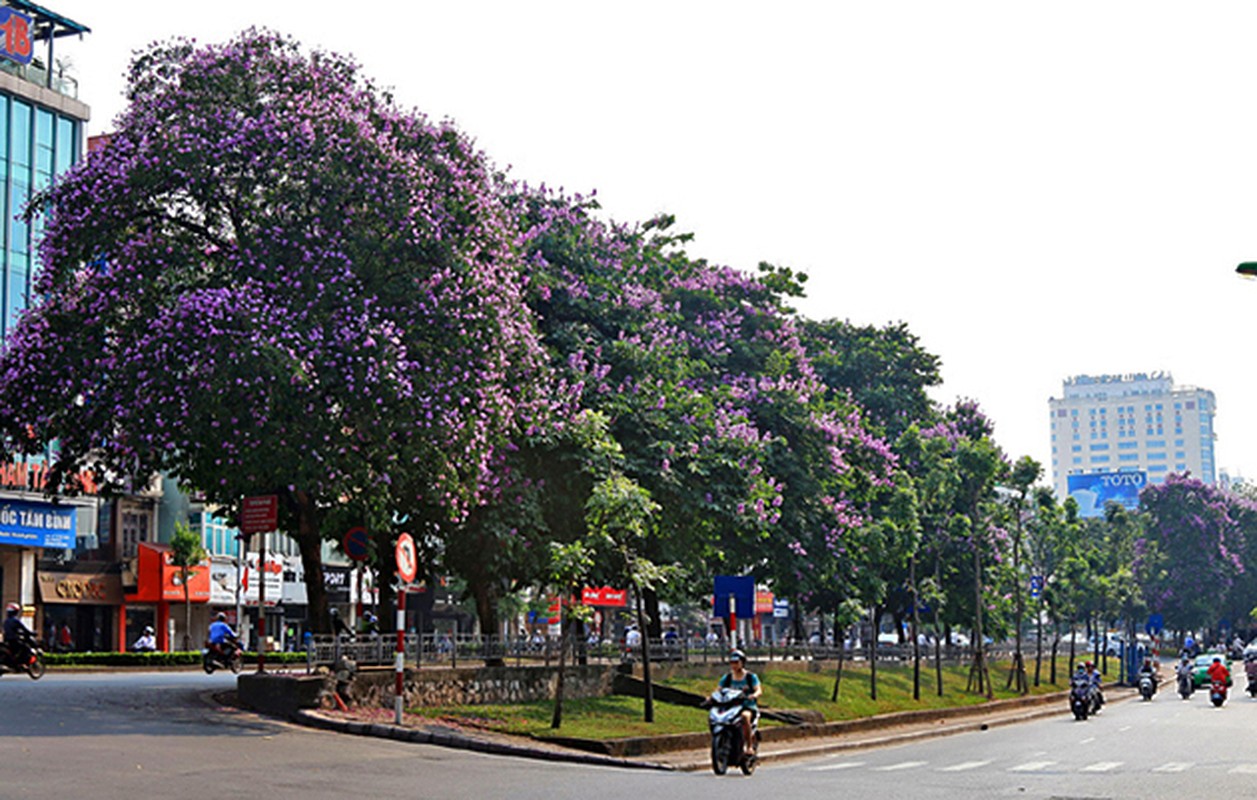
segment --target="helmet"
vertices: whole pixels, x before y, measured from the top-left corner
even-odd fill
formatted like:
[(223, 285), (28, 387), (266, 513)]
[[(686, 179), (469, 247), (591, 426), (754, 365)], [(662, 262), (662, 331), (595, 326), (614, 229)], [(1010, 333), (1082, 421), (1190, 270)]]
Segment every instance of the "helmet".
[(338, 609), (334, 607), (330, 609), (329, 610), (329, 615), (333, 616), (337, 616), (338, 614)]
[(154, 633), (154, 629), (150, 626), (146, 626), (143, 630), (143, 633), (148, 634), (152, 634)]
[(1086, 668), (1090, 669), (1094, 667), (1094, 665), (1092, 661), (1086, 661), (1085, 664)]
[(6, 616), (16, 616), (20, 613), (21, 609), (19, 605), (15, 603), (10, 603), (6, 605)]
[(226, 616), (225, 612), (219, 611), (215, 617), (216, 621), (226, 621)]
[(738, 649), (735, 649), (730, 652), (729, 657), (729, 661), (739, 661), (744, 664), (746, 663), (746, 656), (744, 652)]
[(1086, 667), (1085, 663), (1079, 662), (1077, 666), (1077, 670), (1080, 671), (1085, 671)]
[(1221, 663), (1221, 659), (1218, 655), (1213, 658), (1213, 663)]

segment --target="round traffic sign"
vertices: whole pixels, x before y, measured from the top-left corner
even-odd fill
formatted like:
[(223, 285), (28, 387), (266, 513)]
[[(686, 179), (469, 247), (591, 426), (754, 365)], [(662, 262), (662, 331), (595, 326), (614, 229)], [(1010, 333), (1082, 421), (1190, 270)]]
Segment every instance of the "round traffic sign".
[(356, 526), (348, 530), (342, 540), (343, 549), (349, 558), (356, 561), (366, 560), (369, 554), (369, 540), (366, 528), (361, 526)]
[(403, 533), (399, 536), (395, 552), (398, 574), (402, 581), (408, 583), (414, 580), (417, 574), (417, 556), (413, 538), (407, 533)]

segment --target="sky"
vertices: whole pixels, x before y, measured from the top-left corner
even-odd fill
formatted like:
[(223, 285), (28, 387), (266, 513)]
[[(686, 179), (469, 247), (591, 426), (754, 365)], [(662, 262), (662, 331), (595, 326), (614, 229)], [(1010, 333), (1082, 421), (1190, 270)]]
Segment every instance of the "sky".
[(996, 439), (1012, 459), (1029, 454), (1050, 469), (1048, 401), (1069, 375), (1169, 371), (1179, 383), (1215, 391), (1218, 466), (1257, 480), (1257, 365), (1244, 346), (1257, 329), (1257, 284), (1235, 276), (1236, 263), (1257, 258), (1257, 4), (1245, 2), (935, 2), (609, 2), (378, 2), (362, 6), (318, 0), (197, 3), (137, 0), (113, 6), (94, 0), (46, 0), (44, 5), (93, 29), (81, 40), (59, 40), (56, 53), (71, 60), (92, 115), (88, 133), (105, 132), (123, 106), (124, 70), (134, 50), (177, 34), (216, 43), (254, 24), (287, 33), (309, 46), (351, 54), (403, 104), (455, 122), (516, 179), (597, 195), (607, 216), (628, 223), (668, 211), (695, 237), (689, 253), (751, 272), (761, 260), (809, 273), (805, 315), (879, 325), (903, 321), (943, 363), (937, 401), (976, 398), (996, 424)]

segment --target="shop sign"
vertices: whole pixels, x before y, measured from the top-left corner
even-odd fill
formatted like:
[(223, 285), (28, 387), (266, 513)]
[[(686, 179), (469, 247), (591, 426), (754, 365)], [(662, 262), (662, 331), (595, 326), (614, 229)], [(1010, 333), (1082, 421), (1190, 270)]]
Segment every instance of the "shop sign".
[[(266, 561), (266, 567), (261, 576), (265, 580), (266, 597), (268, 606), (273, 606), (282, 601), (283, 595), (283, 582), (284, 566), (282, 557), (268, 554)], [(246, 563), (247, 567), (244, 580), (244, 603), (255, 607), (259, 601), (259, 553), (246, 553)]]
[(25, 65), (30, 64), (33, 54), (31, 32), (32, 18), (9, 7), (0, 7), (0, 31), (4, 34), (0, 42), (0, 57)]
[(755, 598), (755, 614), (765, 614), (772, 613), (774, 609), (774, 595), (771, 591), (757, 590)]
[(76, 508), (72, 506), (16, 501), (0, 502), (0, 544), (6, 544), (54, 549), (71, 549), (75, 547), (77, 524)]
[[(48, 478), (51, 468), (48, 464), (40, 462), (0, 462), (0, 488), (23, 491), (42, 492), (46, 490), (48, 485)], [(95, 477), (90, 471), (78, 472), (69, 482), (79, 484), (82, 494), (94, 496), (99, 492)]]
[(618, 607), (622, 608), (627, 606), (627, 591), (606, 587), (583, 587), (582, 592), (582, 604), (591, 606), (612, 607)]
[(212, 558), (210, 569), (210, 604), (217, 606), (234, 606), (236, 599), (236, 586), (238, 579), (238, 568), (234, 560), (230, 558)]
[(350, 583), (349, 579), (350, 571), (348, 567), (328, 566), (324, 565), (323, 569), (324, 575), (324, 585), (328, 603), (341, 604), (350, 602)]
[(105, 574), (50, 572), (41, 572), (38, 577), (41, 596), (44, 604), (120, 605), (122, 601), (122, 592), (120, 576)]

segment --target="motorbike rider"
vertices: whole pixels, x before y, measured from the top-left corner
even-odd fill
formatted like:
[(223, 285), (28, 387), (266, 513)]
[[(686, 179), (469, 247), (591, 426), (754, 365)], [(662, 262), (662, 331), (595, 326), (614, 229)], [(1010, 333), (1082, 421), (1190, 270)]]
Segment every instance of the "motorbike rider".
[(1104, 705), (1104, 699), (1102, 691), (1102, 675), (1096, 670), (1093, 661), (1087, 661), (1085, 664), (1085, 671), (1088, 678), (1091, 682), (1093, 691), (1096, 699), (1095, 705), (1097, 710)]
[(136, 652), (154, 652), (156, 649), (156, 640), (154, 634), (154, 629), (150, 626), (146, 626), (143, 630), (142, 635), (133, 643), (133, 650)]
[(1158, 677), (1151, 658), (1145, 658), (1138, 674), (1139, 679), (1146, 677), (1150, 678), (1154, 691), (1158, 686)]
[(1220, 683), (1225, 686), (1230, 678), (1230, 673), (1220, 656), (1215, 656), (1207, 671), (1210, 678), (1214, 683)]
[(746, 670), (746, 656), (742, 650), (733, 650), (730, 655), (730, 671), (721, 678), (718, 684), (719, 688), (741, 689), (744, 693), (743, 705), (741, 714), (742, 726), (742, 738), (745, 755), (753, 755), (752, 729), (753, 721), (758, 715), (757, 699), (762, 695), (762, 683), (755, 674)]
[(1192, 660), (1185, 652), (1176, 668), (1176, 676), (1181, 679), (1185, 678), (1189, 683), (1193, 683), (1193, 675), (1194, 669)]
[(36, 641), (35, 634), (25, 625), (20, 616), (21, 608), (15, 603), (9, 603), (6, 607), (6, 614), (3, 626), (3, 633), (4, 641), (8, 649), (10, 662), (15, 665), (24, 663), (30, 659), (32, 653), (31, 644)]
[(225, 612), (219, 612), (210, 626), (208, 636), (208, 644), (211, 650), (225, 658), (231, 655), (222, 647), (226, 643), (234, 643), (238, 636), (226, 621), (226, 616)]

